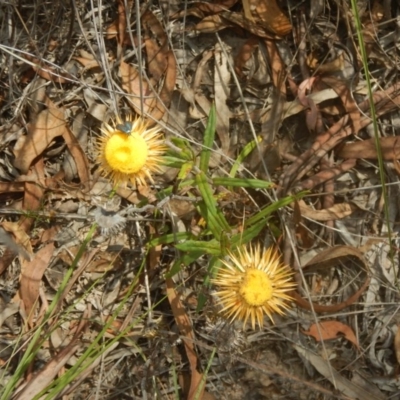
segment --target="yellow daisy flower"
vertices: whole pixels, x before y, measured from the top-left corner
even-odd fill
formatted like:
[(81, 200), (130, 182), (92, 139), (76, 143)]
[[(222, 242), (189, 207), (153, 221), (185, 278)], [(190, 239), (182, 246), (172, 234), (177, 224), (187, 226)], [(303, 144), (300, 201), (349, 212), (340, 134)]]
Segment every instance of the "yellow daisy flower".
[(283, 315), (289, 307), (287, 303), (292, 297), (286, 293), (292, 291), (296, 284), (292, 280), (293, 273), (289, 267), (281, 263), (277, 251), (272, 248), (262, 250), (259, 245), (252, 247), (243, 246), (237, 250), (237, 255), (229, 253), (229, 261), (221, 260), (224, 265), (219, 270), (212, 282), (221, 289), (215, 293), (223, 307), (221, 313), (233, 322), (236, 318), (244, 321), (243, 325), (244, 329), (249, 318), (254, 330), (256, 323), (262, 328), (265, 313), (274, 324), (272, 313)]
[(153, 182), (152, 174), (160, 171), (160, 164), (162, 160), (162, 155), (165, 151), (166, 147), (163, 143), (163, 138), (159, 127), (148, 128), (148, 123), (139, 117), (135, 118), (128, 115), (124, 123), (118, 116), (116, 123), (113, 120), (112, 124), (104, 123), (102, 130), (102, 136), (99, 137), (97, 144), (97, 161), (103, 174), (108, 177), (116, 184), (122, 184), (126, 185), (129, 181), (134, 185), (147, 186), (147, 180)]

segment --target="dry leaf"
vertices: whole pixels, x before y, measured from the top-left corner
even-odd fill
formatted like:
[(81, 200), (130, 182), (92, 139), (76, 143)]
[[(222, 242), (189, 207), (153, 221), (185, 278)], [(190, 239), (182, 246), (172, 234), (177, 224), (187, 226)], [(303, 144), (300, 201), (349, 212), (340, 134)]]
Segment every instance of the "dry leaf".
[[(332, 262), (337, 262), (337, 260), (351, 256), (356, 257), (362, 264), (364, 270), (368, 271), (367, 264), (364, 259), (363, 254), (357, 249), (353, 247), (344, 245), (340, 246), (335, 246), (324, 250), (319, 253), (302, 268), (305, 269), (312, 266), (314, 269), (319, 266), (325, 268), (330, 267)], [(334, 305), (321, 305), (314, 303), (310, 304), (309, 301), (300, 296), (300, 294), (296, 291), (291, 292), (291, 295), (298, 306), (308, 310), (312, 309), (316, 312), (337, 312), (353, 304), (363, 293), (367, 288), (371, 278), (367, 275), (364, 284), (352, 295), (342, 302)]]
[(44, 151), (56, 137), (63, 135), (66, 128), (65, 118), (63, 109), (53, 108), (49, 108), (44, 110), (37, 116), (36, 121), (29, 123), (27, 128), (28, 132), (27, 136), (22, 136), (17, 142), (14, 148), (14, 153), (15, 157), (14, 166), (24, 173), (27, 173), (34, 159), (41, 155)]
[(179, 296), (174, 287), (174, 281), (170, 278), (166, 278), (167, 292), (168, 299), (177, 325), (183, 340), (187, 357), (189, 361), (191, 372), (191, 376), (190, 387), (187, 394), (187, 399), (194, 399), (197, 391), (199, 391), (197, 398), (201, 399), (203, 395), (205, 386), (203, 383), (203, 374), (199, 373), (197, 369), (197, 365), (198, 361), (195, 349), (194, 347), (195, 337), (190, 320), (179, 297)]
[(307, 335), (312, 336), (318, 341), (322, 341), (334, 339), (337, 339), (340, 334), (343, 334), (347, 340), (354, 344), (357, 349), (359, 349), (359, 345), (356, 337), (351, 327), (338, 321), (334, 320), (328, 320), (326, 321), (322, 321), (317, 324), (313, 324), (308, 331), (303, 331), (301, 332)]
[(311, 218), (309, 219), (320, 221), (328, 221), (340, 219), (344, 218), (352, 214), (356, 208), (354, 205), (347, 203), (340, 203), (326, 209), (321, 210), (317, 210), (310, 208), (302, 199), (297, 203), (299, 203), (301, 214), (304, 217)]
[(310, 77), (312, 78), (308, 78), (301, 83), (298, 88), (298, 97), (301, 104), (305, 107), (306, 111), (306, 124), (308, 129), (312, 132), (316, 130), (316, 127), (319, 116), (319, 111), (317, 107), (312, 98), (306, 95), (312, 90), (313, 84), (316, 79), (315, 77)]
[(44, 79), (48, 81), (59, 83), (65, 83), (69, 81), (74, 78), (72, 76), (64, 72), (60, 72), (55, 70), (55, 68), (51, 66), (44, 63), (39, 59), (30, 56), (26, 53), (25, 58), (30, 61), (34, 65), (31, 65), (32, 71), (34, 71), (34, 75), (38, 75)]
[[(172, 93), (175, 85), (176, 75), (176, 64), (172, 53), (169, 51), (166, 55), (168, 62), (168, 66), (162, 88), (159, 97), (154, 93), (146, 80), (142, 79), (142, 85), (140, 85), (140, 75), (137, 69), (131, 65), (122, 61), (120, 65), (120, 70), (123, 89), (132, 95), (128, 97), (130, 104), (137, 113), (141, 114), (143, 106), (143, 112), (144, 116), (151, 115), (154, 120), (161, 120), (171, 100)], [(141, 95), (140, 88), (142, 86), (143, 93)]]
[(28, 316), (28, 325), (33, 328), (34, 306), (38, 299), (41, 282), (43, 275), (53, 255), (54, 247), (54, 243), (49, 243), (35, 254), (33, 260), (29, 262), (22, 260), (20, 288), (19, 292), (25, 308), (26, 313)]
[(304, 346), (294, 344), (293, 346), (299, 354), (311, 363), (312, 365), (317, 371), (334, 385), (336, 386), (338, 391), (348, 397), (340, 396), (343, 399), (352, 400), (356, 399), (363, 400), (383, 400), (388, 398), (384, 394), (380, 392), (378, 388), (371, 382), (369, 391), (365, 389), (361, 386), (353, 383), (344, 377), (331, 366), (331, 361), (323, 359), (322, 357), (315, 354), (315, 352), (307, 350)]
[[(378, 159), (375, 143), (375, 138), (365, 140), (352, 143), (347, 143), (342, 146), (338, 152), (338, 156), (345, 159), (349, 158), (360, 159)], [(380, 143), (382, 152), (383, 159), (389, 161), (396, 159), (400, 159), (400, 138), (396, 136), (392, 136), (390, 137), (383, 137), (379, 138)]]
[(292, 29), (290, 22), (284, 13), (282, 12), (277, 3), (276, 0), (243, 0), (243, 5), (245, 10), (249, 9), (254, 21), (269, 31), (275, 34), (280, 36), (284, 36), (288, 34)]
[[(45, 177), (44, 164), (43, 160), (39, 158), (35, 162), (28, 173), (25, 184), (24, 191), (23, 205), (22, 210), (28, 210), (32, 212), (37, 210), (41, 207), (46, 185)], [(36, 220), (34, 216), (30, 216), (28, 214), (21, 217), (20, 222), (21, 229), (25, 230), (25, 232), (29, 232), (32, 225)]]
[(397, 326), (397, 331), (394, 340), (394, 346), (396, 357), (398, 364), (400, 364), (400, 325)]
[(90, 70), (90, 69), (99, 67), (99, 65), (97, 61), (93, 56), (92, 54), (84, 50), (80, 50), (80, 57), (74, 57), (74, 59), (78, 61), (80, 63), (85, 67), (85, 70)]
[(171, 19), (193, 16), (200, 18), (205, 18), (207, 15), (216, 14), (229, 9), (238, 2), (236, 0), (224, 0), (220, 1), (216, 1), (212, 3), (200, 2), (196, 2), (192, 3), (192, 7), (184, 10), (171, 16)]
[[(157, 99), (154, 94), (152, 94), (148, 84), (146, 80), (142, 80), (142, 84), (140, 82), (140, 76), (139, 72), (136, 68), (131, 65), (121, 61), (120, 65), (120, 69), (122, 84), (123, 89), (132, 96), (128, 98), (130, 102), (134, 107), (135, 111), (141, 114), (141, 109), (142, 105), (144, 114), (152, 114), (153, 110), (157, 107)], [(143, 94), (140, 91), (141, 85), (142, 85)]]
[(65, 127), (63, 134), (63, 138), (66, 143), (69, 150), (75, 163), (77, 168), (77, 172), (82, 183), (86, 188), (90, 188), (91, 184), (89, 165), (86, 155), (79, 143), (79, 142), (69, 128)]
[(342, 101), (343, 106), (350, 117), (353, 125), (354, 130), (353, 134), (357, 134), (361, 128), (361, 117), (360, 110), (347, 84), (343, 81), (333, 76), (325, 76), (320, 79), (330, 87), (335, 90), (338, 95)]
[[(4, 221), (0, 224), (6, 232), (10, 233), (14, 236), (15, 240), (14, 247), (13, 245), (12, 249), (15, 253), (23, 255), (28, 261), (33, 253), (32, 247), (30, 242), (30, 238), (22, 228), (20, 224), (15, 222)], [(4, 241), (3, 237), (0, 241)], [(8, 244), (9, 247), (12, 244)]]
[(159, 82), (167, 69), (168, 65), (168, 60), (166, 56), (168, 49), (168, 38), (162, 26), (154, 14), (147, 10), (142, 17), (142, 22), (145, 40), (144, 39), (149, 74), (152, 76), (155, 82)]

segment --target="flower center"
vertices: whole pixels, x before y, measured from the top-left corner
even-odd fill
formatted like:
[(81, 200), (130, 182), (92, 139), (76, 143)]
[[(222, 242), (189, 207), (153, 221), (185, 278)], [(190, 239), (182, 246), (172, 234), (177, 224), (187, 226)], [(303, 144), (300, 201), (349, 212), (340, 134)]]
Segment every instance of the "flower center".
[(261, 306), (271, 299), (273, 294), (273, 287), (270, 278), (265, 274), (267, 273), (257, 269), (251, 268), (246, 270), (245, 274), (244, 279), (239, 289), (239, 293), (247, 303), (251, 306)]
[(139, 135), (135, 133), (128, 135), (124, 133), (115, 133), (108, 140), (105, 147), (105, 158), (111, 169), (126, 174), (131, 174), (136, 173), (141, 170), (146, 163), (148, 152), (148, 147), (145, 139)]

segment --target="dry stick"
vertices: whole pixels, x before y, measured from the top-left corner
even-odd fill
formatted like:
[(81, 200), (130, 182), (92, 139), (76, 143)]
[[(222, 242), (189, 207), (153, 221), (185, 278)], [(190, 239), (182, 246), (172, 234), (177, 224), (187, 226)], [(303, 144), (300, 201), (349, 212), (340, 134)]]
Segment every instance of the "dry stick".
[[(347, 124), (350, 119), (349, 115), (345, 115), (326, 132), (318, 137), (316, 142), (314, 142), (311, 148), (306, 151), (286, 170), (282, 176), (280, 183), (284, 192), (288, 191), (292, 183), (298, 180), (312, 169), (326, 153), (336, 146), (342, 139), (351, 135), (353, 131), (353, 127)], [(394, 109), (400, 101), (399, 97), (400, 85), (395, 85), (386, 91), (379, 92), (374, 95), (374, 102), (376, 103), (377, 115), (381, 116)], [(370, 117), (366, 116), (360, 120), (360, 129), (366, 126), (370, 123)], [(366, 100), (359, 104), (359, 109), (363, 112), (369, 108), (369, 101)]]

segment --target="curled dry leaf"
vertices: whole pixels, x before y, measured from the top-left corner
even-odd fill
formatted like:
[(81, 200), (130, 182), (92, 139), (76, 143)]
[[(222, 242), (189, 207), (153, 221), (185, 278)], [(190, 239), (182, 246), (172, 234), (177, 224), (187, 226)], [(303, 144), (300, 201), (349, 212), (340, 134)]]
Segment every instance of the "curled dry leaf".
[(344, 246), (337, 246), (326, 249), (319, 253), (302, 268), (306, 269), (312, 266), (314, 270), (316, 267), (325, 268), (330, 267), (333, 263), (338, 261), (338, 260), (352, 256), (357, 258), (361, 263), (366, 274), (365, 280), (361, 287), (352, 295), (342, 302), (334, 305), (322, 305), (315, 303), (310, 304), (308, 300), (301, 297), (297, 291), (294, 291), (290, 294), (299, 307), (309, 310), (313, 309), (316, 312), (337, 312), (351, 305), (359, 299), (359, 298), (368, 287), (370, 280), (367, 264), (362, 254), (358, 249), (348, 246), (342, 245)]
[(347, 340), (354, 344), (357, 349), (359, 349), (358, 341), (356, 337), (352, 328), (347, 325), (335, 320), (328, 320), (326, 321), (322, 321), (317, 324), (313, 324), (308, 331), (302, 331), (302, 333), (314, 337), (316, 341), (321, 341), (330, 340), (338, 338), (338, 335), (343, 334)]
[(346, 111), (349, 115), (353, 125), (354, 130), (353, 134), (357, 134), (361, 128), (361, 124), (360, 122), (361, 118), (361, 114), (359, 108), (356, 103), (349, 87), (344, 81), (339, 79), (332, 76), (325, 76), (321, 78), (323, 82), (334, 90), (339, 96)]
[(53, 67), (49, 65), (47, 65), (42, 61), (36, 58), (27, 55), (25, 56), (32, 64), (32, 70), (38, 75), (44, 79), (48, 81), (59, 83), (65, 83), (71, 80), (72, 76), (64, 72), (58, 71)]
[[(221, 9), (218, 13), (207, 13), (201, 11), (197, 8), (195, 14), (203, 19), (195, 26), (195, 31), (207, 33), (216, 32), (231, 26), (237, 25), (259, 37), (268, 38), (273, 38), (273, 35), (282, 36), (286, 35), (291, 31), (292, 27), (288, 19), (278, 6), (275, 0), (243, 0), (244, 13), (233, 12)], [(216, 6), (213, 10), (217, 10)]]
[(351, 204), (347, 203), (343, 203), (337, 204), (327, 209), (319, 210), (315, 210), (306, 205), (306, 204), (302, 199), (297, 203), (299, 203), (300, 211), (302, 216), (309, 218), (313, 220), (322, 221), (328, 221), (340, 219), (344, 218), (352, 214), (357, 208), (357, 207)]
[(0, 242), (6, 242), (6, 244), (14, 253), (19, 254), (25, 258), (25, 259), (30, 260), (33, 253), (29, 235), (22, 229), (20, 224), (18, 223), (7, 221), (3, 221), (1, 224), (2, 228), (7, 232), (12, 234), (15, 239), (15, 242), (11, 237), (7, 238), (3, 236), (0, 230)]
[(255, 51), (259, 46), (259, 41), (256, 37), (251, 37), (241, 46), (234, 60), (235, 64), (235, 72), (242, 78), (244, 78), (244, 71), (246, 67), (246, 63), (250, 60)]
[(169, 51), (165, 56), (167, 59), (167, 68), (162, 88), (158, 96), (151, 87), (147, 80), (142, 79), (142, 84), (140, 84), (140, 75), (138, 70), (131, 65), (121, 61), (120, 66), (120, 70), (123, 89), (131, 95), (127, 98), (132, 107), (137, 113), (141, 114), (143, 106), (143, 115), (150, 115), (155, 120), (161, 120), (170, 102), (176, 79), (176, 63), (173, 54)]
[(14, 148), (14, 153), (15, 157), (14, 166), (24, 173), (27, 173), (34, 159), (41, 155), (44, 151), (56, 137), (63, 135), (66, 128), (66, 123), (63, 109), (53, 108), (48, 108), (39, 113), (35, 121), (29, 123), (27, 129), (28, 133), (27, 136), (22, 136), (17, 142)]
[(225, 11), (229, 9), (238, 2), (235, 0), (223, 0), (225, 1), (220, 1), (212, 3), (200, 2), (194, 2), (191, 7), (186, 10), (181, 11), (171, 16), (172, 19), (193, 16), (200, 18), (204, 18), (208, 15), (217, 14), (220, 12)]
[(147, 58), (148, 69), (149, 73), (156, 82), (158, 83), (168, 68), (168, 59), (165, 54), (168, 52), (167, 41), (167, 37), (164, 30), (159, 21), (154, 14), (147, 10), (142, 17), (142, 21), (145, 40), (144, 40)]
[(292, 29), (291, 23), (286, 16), (282, 11), (275, 0), (243, 0), (243, 5), (245, 10), (245, 14), (247, 18), (249, 18), (247, 10), (249, 10), (254, 21), (265, 28), (268, 31), (280, 36), (284, 36), (288, 34)]
[(298, 90), (298, 97), (301, 104), (305, 107), (306, 111), (306, 123), (309, 131), (315, 131), (316, 129), (317, 121), (319, 117), (319, 110), (314, 102), (311, 97), (307, 97), (307, 93), (311, 91), (316, 77), (310, 77), (305, 80), (299, 85)]
[(72, 158), (76, 165), (77, 172), (79, 176), (80, 180), (84, 186), (89, 187), (91, 182), (90, 179), (89, 163), (87, 159), (86, 155), (79, 143), (79, 142), (69, 128), (66, 126), (63, 132), (63, 137), (72, 156)]
[(80, 50), (80, 56), (78, 57), (74, 57), (74, 59), (84, 66), (85, 70), (88, 70), (99, 67), (98, 61), (94, 58), (92, 54), (84, 50)]

